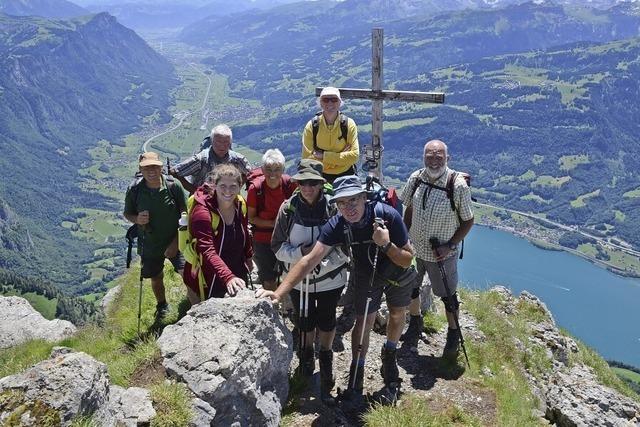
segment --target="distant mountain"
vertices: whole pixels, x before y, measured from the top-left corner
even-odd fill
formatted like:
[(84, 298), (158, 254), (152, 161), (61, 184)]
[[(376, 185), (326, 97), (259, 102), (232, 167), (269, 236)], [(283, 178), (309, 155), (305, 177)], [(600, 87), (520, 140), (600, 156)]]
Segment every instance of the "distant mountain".
[(94, 147), (99, 139), (109, 139), (116, 143), (120, 136), (131, 132), (140, 125), (143, 117), (155, 114), (162, 119), (169, 104), (168, 92), (177, 82), (172, 66), (132, 31), (124, 27), (107, 13), (65, 21), (52, 21), (41, 18), (0, 16), (0, 167), (4, 178), (0, 182), (0, 268), (47, 275), (48, 280), (77, 290), (84, 278), (80, 264), (93, 256), (92, 245), (73, 238), (68, 230), (61, 227), (61, 221), (79, 216), (73, 209), (103, 207), (109, 204), (107, 200), (81, 190), (78, 170), (89, 158), (88, 149)]
[(67, 18), (89, 14), (89, 11), (71, 2), (64, 0), (3, 0), (0, 3), (0, 13), (4, 13), (8, 15), (17, 16), (38, 16), (50, 18)]

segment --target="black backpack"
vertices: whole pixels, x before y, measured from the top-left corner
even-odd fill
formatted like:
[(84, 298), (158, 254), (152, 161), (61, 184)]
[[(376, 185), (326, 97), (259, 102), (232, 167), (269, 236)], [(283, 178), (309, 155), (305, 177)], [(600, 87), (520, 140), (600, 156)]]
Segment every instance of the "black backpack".
[[(408, 200), (412, 199), (420, 185), (427, 185), (427, 186), (441, 191), (445, 191), (452, 210), (456, 213), (460, 224), (462, 221), (459, 210), (455, 203), (454, 196), (454, 185), (458, 175), (462, 176), (465, 180), (468, 186), (471, 187), (471, 177), (468, 173), (464, 172), (453, 171), (448, 178), (445, 187), (438, 186), (422, 179), (421, 177), (424, 168), (419, 170), (414, 185), (409, 194)], [(463, 259), (464, 243), (464, 239), (461, 243), (460, 257), (458, 258)], [(427, 192), (425, 191), (422, 202), (423, 208), (425, 210)], [(475, 202), (477, 199), (473, 197), (470, 199)]]
[[(187, 208), (184, 204), (184, 197), (177, 192), (181, 189), (176, 184), (172, 176), (163, 175), (168, 189), (172, 199), (182, 212), (187, 210)], [(127, 250), (126, 267), (129, 269), (132, 258), (132, 248), (135, 241), (138, 237), (138, 228), (137, 224), (132, 224), (127, 230), (125, 237), (127, 241)], [(139, 193), (139, 186), (143, 178), (142, 174), (139, 171), (135, 174), (134, 179), (128, 188), (127, 192), (131, 192), (137, 206)]]
[[(317, 112), (312, 119), (313, 146), (314, 151), (318, 151), (317, 142), (317, 135), (319, 131), (319, 118), (322, 114), (322, 112)], [(348, 117), (344, 113), (340, 112), (339, 117), (339, 121), (341, 132), (340, 138), (347, 142), (348, 130)]]

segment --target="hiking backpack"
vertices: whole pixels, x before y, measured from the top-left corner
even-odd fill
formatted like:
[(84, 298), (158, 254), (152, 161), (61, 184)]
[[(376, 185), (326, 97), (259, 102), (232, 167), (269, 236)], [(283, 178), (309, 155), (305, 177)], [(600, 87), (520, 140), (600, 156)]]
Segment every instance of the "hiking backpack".
[(366, 179), (364, 187), (367, 192), (367, 198), (369, 201), (380, 202), (390, 205), (399, 212), (402, 217), (403, 205), (397, 194), (397, 191), (393, 188), (389, 188), (382, 185), (377, 177), (369, 175)]
[[(322, 150), (318, 148), (317, 143), (317, 135), (319, 131), (319, 118), (323, 113), (321, 112), (317, 112), (312, 119), (312, 127), (313, 143), (313, 147), (314, 151)], [(340, 112), (339, 117), (339, 122), (341, 131), (341, 135), (339, 139), (343, 139), (346, 144), (348, 133), (348, 117), (344, 113)]]
[[(202, 268), (202, 254), (198, 254), (196, 249), (197, 239), (192, 236), (191, 231), (191, 214), (196, 204), (194, 196), (192, 194), (187, 201), (187, 213), (188, 221), (186, 227), (179, 227), (178, 232), (178, 246), (181, 253), (183, 254), (185, 261), (190, 263), (192, 274), (197, 273), (198, 277), (198, 281), (201, 300), (205, 301), (204, 286), (206, 282)], [(211, 220), (211, 225), (213, 232), (216, 237), (218, 233), (217, 229), (220, 222), (220, 216), (216, 213), (210, 210)], [(241, 195), (237, 195), (236, 199), (240, 205), (241, 209), (241, 216), (243, 220), (247, 215), (247, 207), (245, 199)]]
[[(261, 167), (258, 167), (253, 169), (249, 172), (245, 186), (247, 192), (252, 184), (256, 188), (257, 202), (257, 212), (265, 208), (265, 193), (264, 189), (265, 181), (265, 177)], [(281, 178), (285, 200), (291, 197), (295, 191), (294, 184), (289, 175), (283, 174)], [(260, 228), (253, 226), (253, 230), (260, 230)]]
[[(454, 171), (450, 174), (444, 187), (436, 185), (424, 180), (420, 177), (425, 168), (421, 168), (418, 173), (414, 185), (409, 194), (408, 200), (412, 199), (420, 185), (427, 185), (427, 186), (441, 191), (445, 191), (447, 197), (450, 203), (451, 208), (457, 215), (459, 223), (462, 223), (459, 210), (455, 203), (454, 196), (454, 191), (455, 181), (458, 175), (462, 176), (465, 180), (468, 186), (471, 187), (471, 176), (465, 172)], [(463, 259), (464, 244), (464, 240), (462, 240), (459, 258)], [(425, 191), (422, 202), (423, 208), (424, 209), (426, 204), (427, 192)], [(471, 201), (477, 201), (475, 197), (471, 197)]]
[[(173, 201), (180, 210), (180, 213), (188, 208), (182, 204), (183, 196), (177, 192), (181, 190), (176, 184), (173, 177), (163, 174), (168, 191)], [(127, 230), (125, 237), (127, 241), (127, 247), (126, 268), (129, 268), (132, 258), (132, 248), (135, 241), (138, 237), (138, 228), (137, 224), (132, 224)], [(143, 179), (142, 173), (138, 171), (134, 176), (134, 179), (128, 188), (127, 192), (131, 192), (137, 206), (138, 205), (139, 187)]]

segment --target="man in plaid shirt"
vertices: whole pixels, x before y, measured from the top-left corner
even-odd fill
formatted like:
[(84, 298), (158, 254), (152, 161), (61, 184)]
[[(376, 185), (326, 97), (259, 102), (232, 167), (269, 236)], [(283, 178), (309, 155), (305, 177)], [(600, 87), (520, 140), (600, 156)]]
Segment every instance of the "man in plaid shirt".
[[(414, 245), (418, 270), (418, 276), (412, 295), (410, 307), (410, 322), (407, 331), (403, 336), (405, 343), (412, 347), (416, 347), (418, 339), (423, 330), (423, 321), (420, 304), (420, 288), (424, 274), (428, 274), (434, 294), (444, 301), (449, 328), (443, 356), (456, 355), (459, 347), (459, 336), (454, 318), (458, 313), (459, 304), (456, 292), (458, 279), (457, 268), (458, 245), (465, 237), (473, 226), (474, 218), (472, 209), (470, 188), (462, 175), (457, 174), (453, 183), (453, 210), (446, 189), (449, 178), (455, 171), (447, 167), (449, 158), (447, 145), (439, 140), (431, 140), (425, 144), (423, 156), (425, 167), (412, 173), (400, 196), (405, 206), (404, 221), (410, 233), (410, 240)], [(443, 264), (452, 300), (448, 300), (439, 267), (438, 261)], [(436, 253), (431, 247), (430, 239), (436, 237), (440, 243)]]
[(213, 128), (211, 134), (211, 144), (210, 148), (206, 148), (188, 159), (176, 165), (170, 170), (170, 174), (181, 182), (184, 188), (192, 194), (194, 193), (195, 189), (203, 184), (207, 175), (219, 164), (230, 163), (239, 169), (244, 181), (248, 173), (250, 166), (245, 156), (240, 153), (231, 150), (232, 142), (232, 130), (225, 124), (221, 124)]

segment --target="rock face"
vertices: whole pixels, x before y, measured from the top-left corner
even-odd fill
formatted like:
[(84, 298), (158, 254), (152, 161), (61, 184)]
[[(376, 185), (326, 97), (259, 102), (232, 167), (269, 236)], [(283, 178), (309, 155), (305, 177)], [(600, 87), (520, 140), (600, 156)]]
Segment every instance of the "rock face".
[(288, 370), (293, 355), (291, 336), (269, 300), (255, 299), (251, 291), (244, 291), (234, 298), (211, 299), (195, 306), (177, 324), (166, 327), (158, 342), (164, 359), (163, 364), (169, 374), (186, 383), (189, 389), (200, 399), (215, 409), (215, 417), (211, 425), (231, 425), (235, 423), (245, 426), (278, 426), (280, 421), (280, 413), (288, 394)]
[(76, 332), (76, 327), (68, 321), (56, 319), (50, 321), (46, 319), (29, 304), (26, 299), (15, 297), (0, 297), (0, 349), (11, 347), (30, 340), (37, 339), (42, 339), (53, 342), (63, 339), (72, 335)]
[(535, 296), (525, 291), (518, 298), (514, 298), (509, 290), (503, 287), (496, 287), (491, 290), (500, 294), (506, 300), (499, 310), (506, 316), (517, 311), (518, 302), (525, 302), (539, 308), (547, 318), (539, 322), (529, 324), (531, 331), (530, 341), (542, 347), (545, 351), (552, 365), (551, 371), (541, 376), (529, 375), (529, 380), (535, 393), (541, 401), (541, 410), (547, 420), (561, 427), (588, 426), (640, 426), (640, 405), (612, 389), (600, 384), (592, 369), (580, 363), (571, 363), (570, 356), (581, 351), (574, 340), (561, 334), (557, 328), (552, 315), (544, 303)]
[(149, 391), (143, 388), (133, 387), (126, 389), (115, 385), (111, 385), (107, 404), (103, 407), (94, 415), (93, 419), (99, 421), (103, 427), (134, 427), (140, 425), (149, 425), (152, 418), (156, 416), (156, 412), (152, 405), (151, 397)]
[(5, 396), (0, 401), (0, 425), (10, 420), (19, 421), (18, 425), (43, 425), (42, 418), (38, 419), (44, 413), (53, 421), (58, 421), (49, 425), (70, 425), (72, 418), (78, 415), (90, 415), (108, 400), (109, 383), (106, 365), (97, 361), (83, 352), (72, 352), (64, 348), (55, 348), (50, 358), (35, 365), (25, 372), (0, 379), (0, 396)]

